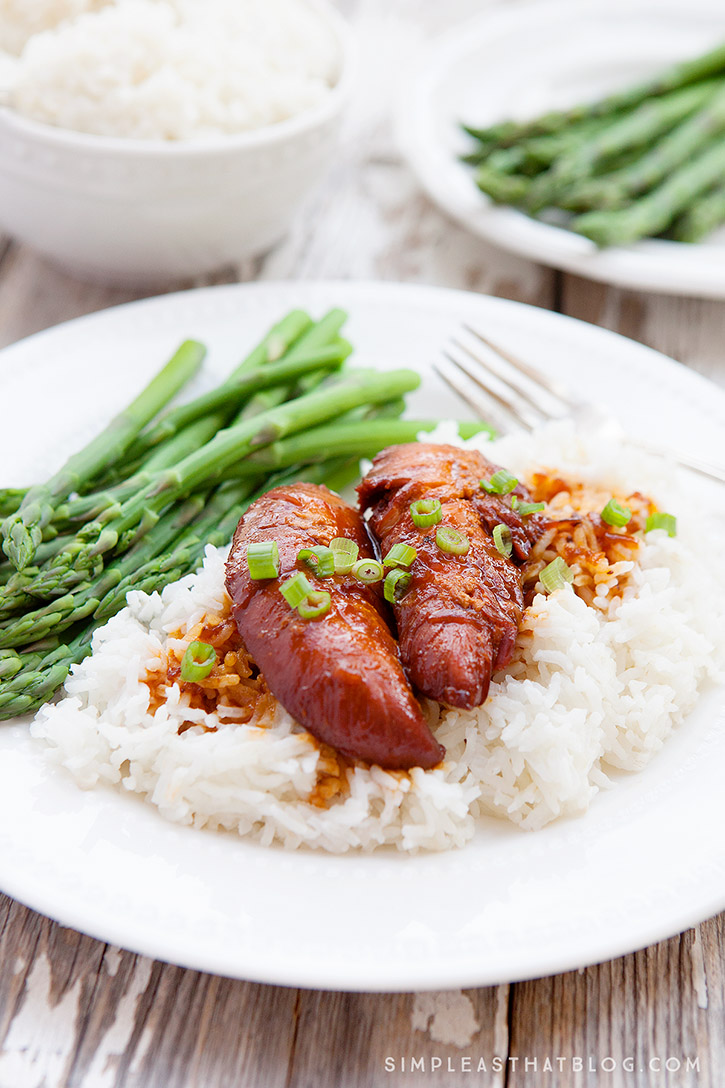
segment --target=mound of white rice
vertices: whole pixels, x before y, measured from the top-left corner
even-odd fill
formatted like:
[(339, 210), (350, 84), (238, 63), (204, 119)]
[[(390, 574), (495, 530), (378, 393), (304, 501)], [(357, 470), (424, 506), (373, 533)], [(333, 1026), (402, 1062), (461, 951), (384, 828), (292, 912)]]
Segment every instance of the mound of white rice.
[[(525, 615), (524, 630), (513, 664), (494, 678), (486, 705), (470, 712), (429, 706), (438, 738), (448, 749), (443, 767), (427, 772), (415, 769), (408, 777), (360, 767), (348, 772), (349, 793), (322, 809), (307, 800), (316, 782), (317, 748), (280, 707), (271, 726), (238, 725), (223, 711), (215, 718), (216, 732), (178, 728), (190, 717), (175, 686), (167, 703), (149, 713), (149, 687), (139, 682), (149, 663), (161, 658), (168, 633), (193, 627), (206, 614), (223, 608), (223, 553), (209, 547), (203, 570), (155, 595), (130, 593), (128, 607), (94, 635), (94, 654), (69, 677), (64, 700), (40, 711), (31, 731), (47, 743), (49, 757), (69, 769), (84, 788), (107, 782), (146, 796), (168, 818), (202, 827), (224, 828), (289, 847), (305, 844), (335, 851), (392, 844), (402, 850), (441, 849), (462, 844), (474, 834), (476, 817), (486, 812), (538, 830), (557, 816), (584, 812), (598, 790), (609, 784), (607, 768), (637, 770), (645, 765), (689, 712), (707, 678), (722, 678), (725, 661), (725, 594), (718, 568), (703, 551), (703, 520), (691, 523), (659, 466), (644, 455), (597, 437), (582, 437), (567, 425), (555, 425), (534, 436), (515, 436), (492, 443), (473, 440), (495, 460), (522, 476), (534, 469), (556, 467), (562, 475), (622, 492), (645, 491), (680, 519), (676, 539), (660, 531), (648, 533), (624, 594), (588, 607), (568, 585), (551, 596), (537, 595)], [(442, 427), (437, 439), (451, 441), (451, 432)]]
[(131, 138), (179, 140), (237, 133), (282, 121), (319, 104), (338, 77), (338, 48), (328, 23), (303, 0), (0, 0), (0, 49), (20, 56), (3, 74), (7, 103), (24, 116), (57, 126), (93, 134)]
[(30, 38), (43, 31), (53, 28), (86, 12), (99, 10), (114, 0), (0, 0), (0, 49), (14, 55), (19, 55)]

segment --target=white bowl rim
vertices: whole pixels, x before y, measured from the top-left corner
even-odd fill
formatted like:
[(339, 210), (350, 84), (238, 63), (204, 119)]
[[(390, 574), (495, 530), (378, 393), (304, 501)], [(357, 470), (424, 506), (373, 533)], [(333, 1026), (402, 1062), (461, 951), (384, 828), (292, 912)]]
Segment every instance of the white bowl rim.
[(337, 39), (340, 61), (338, 79), (320, 103), (293, 116), (266, 126), (227, 135), (170, 140), (104, 136), (73, 130), (24, 117), (8, 106), (0, 106), (0, 126), (32, 140), (91, 154), (113, 153), (129, 157), (195, 157), (203, 155), (257, 149), (281, 143), (286, 139), (305, 133), (330, 120), (339, 112), (350, 94), (356, 73), (356, 55), (350, 25), (329, 0), (303, 0), (327, 20)]

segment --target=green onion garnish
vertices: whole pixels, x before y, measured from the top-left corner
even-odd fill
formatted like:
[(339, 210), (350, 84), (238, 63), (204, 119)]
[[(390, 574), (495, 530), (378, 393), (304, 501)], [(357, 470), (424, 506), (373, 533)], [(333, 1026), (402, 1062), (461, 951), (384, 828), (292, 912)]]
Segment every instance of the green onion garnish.
[(376, 583), (382, 580), (384, 576), (384, 569), (381, 563), (373, 559), (361, 559), (355, 563), (352, 569), (352, 575), (365, 584), (371, 584)]
[(398, 569), (393, 569), (387, 574), (384, 584), (384, 595), (386, 600), (391, 603), (398, 601), (404, 596), (408, 589), (412, 580), (412, 575), (404, 570)]
[(661, 529), (666, 531), (669, 537), (675, 537), (677, 532), (677, 522), (676, 517), (667, 513), (659, 513), (659, 512), (648, 516), (645, 527), (645, 532)]
[(331, 606), (331, 596), (329, 592), (322, 590), (314, 590), (297, 606), (297, 610), (300, 616), (305, 619), (315, 619), (320, 617), (328, 612)]
[(547, 593), (550, 594), (573, 582), (574, 576), (572, 571), (562, 557), (558, 556), (551, 562), (547, 566), (543, 568), (539, 575), (539, 580)]
[(247, 562), (250, 578), (256, 580), (275, 578), (279, 576), (280, 565), (278, 543), (274, 540), (269, 540), (248, 544), (247, 549)]
[(298, 553), (297, 561), (304, 563), (321, 578), (332, 576), (335, 572), (335, 558), (331, 549), (324, 546), (314, 546), (314, 547), (302, 550)]
[(470, 542), (466, 536), (449, 526), (442, 526), (437, 530), (435, 539), (436, 543), (440, 550), (449, 554), (458, 555), (462, 556), (467, 554), (470, 549)]
[(607, 503), (601, 512), (601, 517), (603, 521), (612, 526), (617, 527), (623, 527), (627, 525), (631, 519), (632, 515), (632, 511), (629, 507), (621, 505), (618, 501), (612, 498)]
[(188, 646), (181, 663), (181, 680), (185, 682), (197, 682), (204, 679), (209, 675), (217, 661), (217, 655), (213, 646), (200, 641), (193, 641)]
[(510, 493), (517, 486), (519, 481), (505, 469), (500, 469), (493, 475), (489, 481), (480, 480), (480, 487), (489, 494), (493, 494), (504, 495)]
[(383, 562), (385, 567), (409, 567), (413, 562), (417, 555), (416, 549), (402, 543), (398, 543), (392, 547), (385, 557)]
[(284, 581), (280, 586), (280, 591), (291, 608), (297, 608), (299, 604), (307, 598), (310, 594), (314, 592), (314, 588), (303, 572), (298, 572)]
[(494, 543), (498, 551), (503, 557), (507, 558), (511, 556), (513, 549), (512, 535), (509, 527), (501, 523), (494, 526), (493, 533), (492, 532)]
[(429, 500), (419, 500), (410, 504), (410, 512), (414, 525), (418, 528), (428, 528), (440, 522), (442, 517), (442, 509), (440, 501), (436, 499)]
[(334, 560), (335, 573), (340, 574), (347, 574), (351, 572), (354, 565), (358, 558), (359, 550), (358, 544), (354, 541), (344, 538), (334, 538), (330, 543), (329, 547), (333, 554)]
[(512, 508), (516, 510), (520, 516), (524, 517), (544, 510), (546, 506), (546, 502), (520, 503), (517, 499), (517, 504), (514, 508), (512, 499)]

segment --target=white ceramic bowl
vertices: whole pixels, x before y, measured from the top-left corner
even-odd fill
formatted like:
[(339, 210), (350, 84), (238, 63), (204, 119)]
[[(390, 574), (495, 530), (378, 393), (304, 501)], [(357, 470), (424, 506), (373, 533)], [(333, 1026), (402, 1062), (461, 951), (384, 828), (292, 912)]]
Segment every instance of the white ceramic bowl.
[(277, 124), (244, 133), (198, 141), (175, 142), (99, 137), (26, 120), (8, 108), (0, 109), (0, 228), (80, 277), (114, 284), (143, 285), (202, 275), (266, 251), (284, 236), (301, 202), (326, 171), (333, 158), (342, 111), (355, 77), (350, 29), (327, 0), (316, 0), (315, 6), (330, 25), (338, 42), (340, 61), (338, 81), (318, 106)]

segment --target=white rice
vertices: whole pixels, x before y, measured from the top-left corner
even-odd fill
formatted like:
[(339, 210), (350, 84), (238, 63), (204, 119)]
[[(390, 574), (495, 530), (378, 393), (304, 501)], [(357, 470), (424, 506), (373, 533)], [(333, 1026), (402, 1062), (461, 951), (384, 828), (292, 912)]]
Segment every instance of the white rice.
[[(68, 678), (65, 699), (40, 711), (31, 732), (48, 743), (48, 757), (66, 767), (85, 788), (106, 782), (143, 795), (170, 819), (200, 827), (223, 828), (291, 848), (304, 844), (337, 852), (391, 844), (404, 851), (458, 847), (474, 834), (477, 816), (487, 813), (506, 818), (527, 829), (538, 829), (559, 816), (584, 812), (613, 769), (642, 769), (691, 710), (707, 680), (725, 678), (725, 587), (700, 515), (693, 521), (658, 463), (616, 442), (578, 434), (568, 425), (554, 425), (532, 436), (509, 437), (492, 444), (480, 439), (470, 442), (521, 476), (535, 468), (556, 467), (561, 474), (622, 492), (645, 491), (679, 519), (677, 538), (669, 539), (663, 531), (648, 533), (624, 594), (588, 607), (569, 586), (548, 597), (537, 595), (523, 620), (530, 637), (521, 639), (513, 664), (495, 677), (485, 706), (470, 712), (428, 706), (448, 755), (441, 769), (402, 776), (360, 767), (348, 772), (349, 794), (320, 809), (306, 800), (315, 784), (318, 750), (280, 707), (270, 728), (236, 724), (222, 713), (215, 715), (216, 733), (193, 728), (177, 733), (190, 714), (175, 686), (167, 703), (149, 714), (149, 687), (139, 682), (148, 664), (162, 656), (168, 632), (192, 627), (205, 613), (219, 611), (223, 601), (223, 553), (209, 547), (203, 570), (153, 595), (130, 593), (127, 608), (94, 635), (94, 654)], [(444, 425), (435, 437), (448, 441), (453, 435)]]
[(146, 139), (183, 140), (238, 133), (282, 121), (319, 104), (337, 79), (340, 59), (334, 35), (325, 19), (304, 0), (0, 0), (0, 50), (18, 55), (17, 60), (0, 68), (7, 103), (22, 115), (52, 125), (98, 135)]

